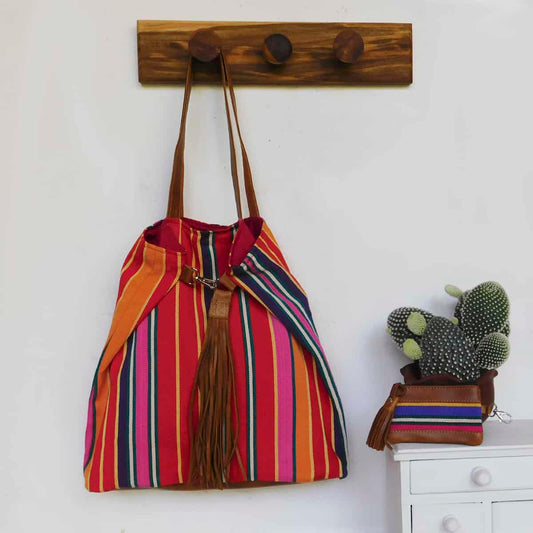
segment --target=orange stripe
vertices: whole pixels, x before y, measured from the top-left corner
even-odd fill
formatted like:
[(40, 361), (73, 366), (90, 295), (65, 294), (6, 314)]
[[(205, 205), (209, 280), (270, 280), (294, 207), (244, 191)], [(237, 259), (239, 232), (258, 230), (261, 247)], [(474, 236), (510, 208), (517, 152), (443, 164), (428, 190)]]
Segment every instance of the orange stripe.
[(262, 228), (264, 231), (264, 232), (269, 238), (272, 241), (276, 248), (281, 251), (277, 242), (272, 232), (266, 223), (267, 222), (263, 222), (263, 224)]
[(128, 281), (129, 291), (125, 289), (121, 298), (117, 304), (105, 353), (100, 366), (106, 368), (110, 361), (130, 335), (150, 298), (155, 291), (165, 273), (166, 256), (146, 247), (143, 252), (143, 262), (137, 273)]
[(140, 266), (138, 270), (133, 274), (125, 285), (120, 296), (117, 301), (115, 311), (108, 336), (106, 342), (110, 342), (109, 341), (116, 331), (119, 315), (118, 311), (120, 306), (123, 304), (123, 299), (127, 297), (131, 297), (131, 291), (127, 291), (130, 289), (130, 285), (135, 285), (139, 283), (138, 277), (142, 277), (142, 275), (146, 273), (142, 271), (145, 265), (144, 258), (144, 251), (143, 254), (143, 262)]
[(138, 248), (143, 237), (143, 235), (141, 235), (137, 240), (135, 244), (131, 254), (129, 258), (121, 270), (121, 276), (127, 269), (132, 263), (136, 254)]
[(261, 249), (270, 259), (284, 268), (286, 267), (282, 264), (282, 263), (281, 259), (269, 245), (265, 238), (261, 234), (258, 240), (262, 243)]
[[(143, 265), (140, 270), (143, 274), (138, 276), (135, 287), (132, 285), (127, 299), (125, 292), (121, 301), (119, 308), (118, 304), (115, 313), (116, 318), (114, 332), (110, 338), (101, 362), (98, 377), (98, 393), (95, 403), (96, 412), (95, 421), (95, 436), (98, 437), (106, 411), (108, 392), (108, 384), (104, 379), (104, 374), (109, 375), (109, 365), (113, 358), (119, 351), (131, 333), (145, 309), (148, 302), (160, 283), (165, 273), (165, 255), (157, 253), (146, 247), (143, 253)], [(86, 471), (89, 476), (92, 468), (92, 457)]]
[(312, 410), (311, 406), (310, 389), (310, 377), (306, 368), (306, 388), (308, 407), (309, 438), (308, 445), (309, 443), (309, 451), (311, 470), (311, 480), (314, 480), (315, 476), (314, 461), (313, 438)]
[(310, 413), (309, 392), (307, 374), (302, 348), (296, 340), (292, 339), (294, 359), (294, 370), (296, 417), (296, 482), (303, 482), (311, 481), (313, 477), (312, 457), (309, 444), (312, 440), (310, 428)]
[(322, 431), (324, 451), (325, 465), (325, 479), (329, 479), (329, 464), (328, 449), (326, 435), (326, 430), (324, 422), (324, 418), (322, 408), (322, 402), (320, 394), (318, 379), (317, 371), (317, 367), (315, 358), (313, 356), (312, 360), (314, 380), (315, 387), (320, 418)]
[(108, 391), (107, 403), (104, 420), (103, 426), (102, 437), (102, 442), (100, 458), (99, 479), (99, 489), (102, 493), (104, 489), (103, 484), (104, 475), (103, 477), (104, 461), (104, 456), (106, 441), (106, 436), (107, 422), (109, 410), (110, 388), (110, 374), (108, 370), (106, 378), (106, 382)]

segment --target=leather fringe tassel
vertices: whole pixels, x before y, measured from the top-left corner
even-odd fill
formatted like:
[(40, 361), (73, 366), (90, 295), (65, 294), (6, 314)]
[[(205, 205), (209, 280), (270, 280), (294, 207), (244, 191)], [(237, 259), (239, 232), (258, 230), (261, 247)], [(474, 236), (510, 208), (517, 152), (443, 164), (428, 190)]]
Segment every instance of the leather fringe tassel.
[(391, 421), (394, 415), (396, 406), (400, 398), (404, 393), (404, 385), (397, 383), (392, 387), (389, 397), (376, 415), (368, 435), (366, 443), (370, 448), (381, 451), (384, 449), (387, 444), (387, 440)]
[[(205, 488), (223, 488), (229, 481), (229, 467), (237, 446), (238, 424), (234, 367), (229, 332), (229, 311), (232, 294), (235, 286), (231, 280), (223, 276), (219, 282), (219, 287), (215, 291), (209, 310), (205, 337), (200, 355), (189, 408), (189, 423), (191, 439), (191, 461), (189, 482), (200, 485)], [(197, 399), (198, 407), (198, 421), (194, 428), (194, 407)]]

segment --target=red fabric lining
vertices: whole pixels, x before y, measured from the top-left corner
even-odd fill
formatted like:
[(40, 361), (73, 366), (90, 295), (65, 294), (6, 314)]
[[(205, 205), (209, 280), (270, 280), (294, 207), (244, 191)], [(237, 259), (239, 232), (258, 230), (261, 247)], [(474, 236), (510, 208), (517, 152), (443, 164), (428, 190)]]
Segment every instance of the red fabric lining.
[(189, 218), (175, 219), (167, 218), (160, 221), (151, 226), (144, 231), (144, 238), (147, 243), (157, 246), (168, 251), (183, 253), (187, 251), (185, 247), (179, 242), (179, 228), (178, 224), (180, 220), (185, 225), (195, 230), (202, 231), (230, 232), (237, 226), (237, 231), (231, 247), (229, 258), (230, 267), (238, 266), (243, 262), (246, 256), (254, 246), (261, 232), (263, 223), (263, 219), (259, 217), (248, 217), (230, 225), (225, 225), (211, 224)]

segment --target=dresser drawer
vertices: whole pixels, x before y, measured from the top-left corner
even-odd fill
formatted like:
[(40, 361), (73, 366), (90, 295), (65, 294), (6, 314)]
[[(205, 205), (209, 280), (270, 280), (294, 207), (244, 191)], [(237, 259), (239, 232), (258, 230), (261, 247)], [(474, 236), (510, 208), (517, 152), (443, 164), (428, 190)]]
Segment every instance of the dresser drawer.
[(522, 489), (533, 489), (533, 456), (524, 456), (522, 457), (513, 457), (462, 459), (412, 461), (410, 475), (411, 494), (488, 491)]
[(492, 533), (531, 533), (533, 530), (533, 501), (513, 501), (511, 502), (497, 502), (492, 504), (493, 526)]
[[(484, 517), (482, 504), (478, 503), (460, 503), (457, 504), (415, 505), (412, 508), (412, 533), (444, 533), (448, 532), (463, 533), (484, 533), (485, 529), (484, 524)], [(505, 533), (512, 533), (508, 531)]]

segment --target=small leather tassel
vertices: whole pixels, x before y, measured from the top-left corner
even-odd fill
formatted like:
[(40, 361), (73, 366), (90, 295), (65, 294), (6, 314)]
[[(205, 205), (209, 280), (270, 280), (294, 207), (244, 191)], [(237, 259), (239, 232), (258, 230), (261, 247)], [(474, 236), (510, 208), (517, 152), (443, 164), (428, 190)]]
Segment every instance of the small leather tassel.
[(366, 443), (368, 446), (376, 450), (383, 451), (386, 445), (391, 421), (394, 415), (396, 406), (400, 398), (405, 393), (405, 386), (397, 382), (392, 388), (389, 396), (385, 403), (381, 408), (376, 415), (368, 435)]
[[(205, 337), (200, 355), (189, 408), (189, 423), (191, 439), (191, 451), (190, 482), (208, 488), (223, 488), (229, 477), (229, 467), (237, 446), (238, 424), (234, 368), (230, 340), (228, 319), (231, 297), (235, 286), (230, 279), (223, 276), (219, 282), (219, 287), (215, 290), (209, 311)], [(195, 428), (193, 416), (196, 399), (198, 399), (198, 420)]]

